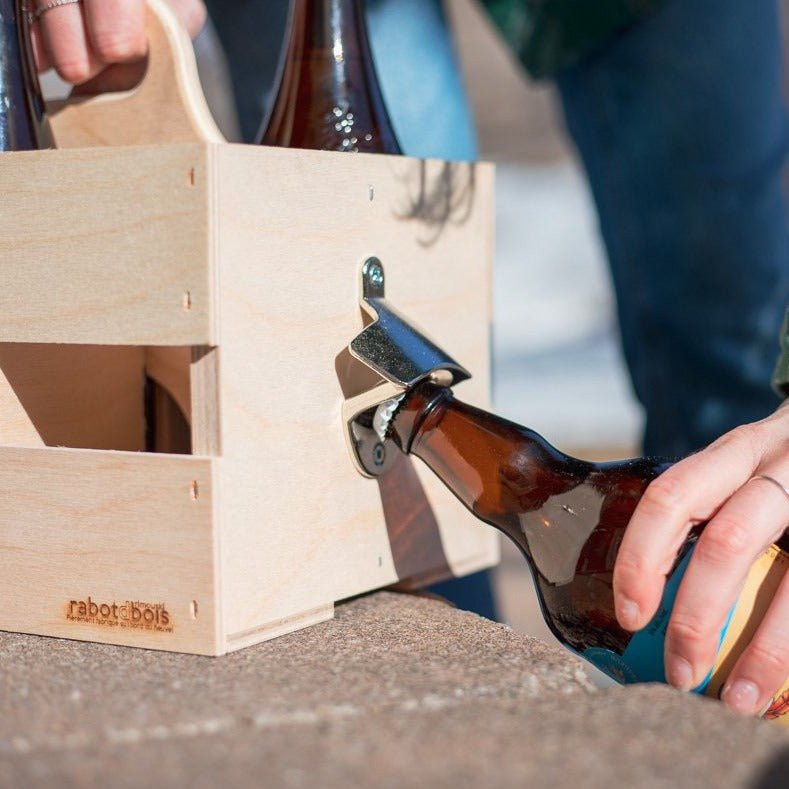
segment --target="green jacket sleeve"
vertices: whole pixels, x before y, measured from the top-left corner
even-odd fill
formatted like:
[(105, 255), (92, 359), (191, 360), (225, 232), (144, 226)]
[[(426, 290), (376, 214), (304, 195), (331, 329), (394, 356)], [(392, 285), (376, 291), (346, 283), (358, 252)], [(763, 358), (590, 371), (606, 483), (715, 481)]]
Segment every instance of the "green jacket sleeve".
[(780, 396), (784, 397), (789, 397), (789, 311), (788, 309), (786, 315), (781, 333), (781, 354), (778, 360), (772, 381), (773, 387)]
[(548, 77), (591, 53), (614, 35), (653, 11), (663, 0), (482, 0), (495, 24), (529, 73), (535, 78)]

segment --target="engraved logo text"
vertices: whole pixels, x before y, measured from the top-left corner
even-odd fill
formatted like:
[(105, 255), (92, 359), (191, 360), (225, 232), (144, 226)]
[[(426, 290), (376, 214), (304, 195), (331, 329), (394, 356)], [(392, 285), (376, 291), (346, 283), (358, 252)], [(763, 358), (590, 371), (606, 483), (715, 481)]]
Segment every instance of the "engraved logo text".
[(107, 602), (96, 602), (89, 596), (82, 600), (69, 600), (66, 611), (66, 617), (69, 621), (128, 629), (162, 632), (173, 632), (172, 618), (164, 603), (150, 603), (141, 601)]

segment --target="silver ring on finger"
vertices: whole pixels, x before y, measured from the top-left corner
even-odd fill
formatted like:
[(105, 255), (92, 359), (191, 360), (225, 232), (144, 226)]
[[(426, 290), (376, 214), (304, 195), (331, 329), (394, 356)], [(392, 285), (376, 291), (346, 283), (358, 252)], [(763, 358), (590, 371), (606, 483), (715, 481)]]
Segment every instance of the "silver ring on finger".
[(757, 474), (752, 477), (751, 480), (756, 480), (761, 479), (769, 482), (781, 490), (789, 501), (789, 488), (773, 477), (765, 474)]
[(36, 21), (46, 12), (53, 9), (63, 6), (82, 2), (82, 0), (49, 0), (49, 1), (36, 8), (36, 9), (33, 15)]

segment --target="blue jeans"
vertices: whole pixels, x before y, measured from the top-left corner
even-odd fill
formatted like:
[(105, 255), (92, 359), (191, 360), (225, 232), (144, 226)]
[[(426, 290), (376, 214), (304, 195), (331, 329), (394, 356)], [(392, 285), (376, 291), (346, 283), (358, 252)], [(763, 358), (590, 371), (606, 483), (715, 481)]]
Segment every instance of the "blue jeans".
[(645, 453), (679, 457), (706, 444), (734, 426), (767, 416), (779, 403), (769, 384), (778, 351), (778, 333), (789, 298), (789, 235), (782, 175), (789, 137), (783, 98), (780, 29), (777, 0), (669, 0), (658, 12), (585, 61), (561, 73), (557, 80), (567, 124), (581, 155), (594, 196), (616, 290), (623, 348), (635, 390), (646, 411)]
[(449, 160), (472, 161), (477, 159), (477, 144), (475, 128), (440, 0), (366, 0), (369, 36), (382, 92), (403, 152), (410, 156)]

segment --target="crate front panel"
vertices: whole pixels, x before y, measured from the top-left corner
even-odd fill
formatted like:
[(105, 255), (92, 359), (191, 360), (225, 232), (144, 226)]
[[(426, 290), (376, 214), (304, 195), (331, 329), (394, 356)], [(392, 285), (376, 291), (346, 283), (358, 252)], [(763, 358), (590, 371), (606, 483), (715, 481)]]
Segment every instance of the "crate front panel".
[[(357, 474), (346, 450), (340, 415), (343, 398), (335, 365), (337, 356), (362, 328), (358, 287), (359, 266), (371, 255), (379, 256), (385, 266), (387, 298), (475, 376), (458, 389), (459, 396), (481, 405), (488, 404), (492, 237), (492, 170), (485, 166), (458, 165), (451, 210), (407, 218), (419, 198), (422, 176), (433, 190), (446, 189), (444, 165), (403, 158), (223, 146), (217, 149), (219, 288), (219, 401), (221, 405), (221, 463), (223, 598), (227, 640), (270, 622), (397, 581), (376, 482)], [(491, 531), (472, 518), (429, 472), (419, 472), (438, 519), (444, 552), (455, 573), (462, 574), (494, 564), (499, 544)]]
[(38, 449), (0, 447), (0, 629), (166, 650), (213, 654), (218, 651), (216, 604), (212, 461), (202, 458), (48, 448)]
[(0, 218), (0, 342), (25, 342), (112, 345), (186, 345), (211, 343), (212, 326), (210, 288), (207, 148), (200, 144), (6, 153), (0, 160), (0, 192), (6, 196)]

